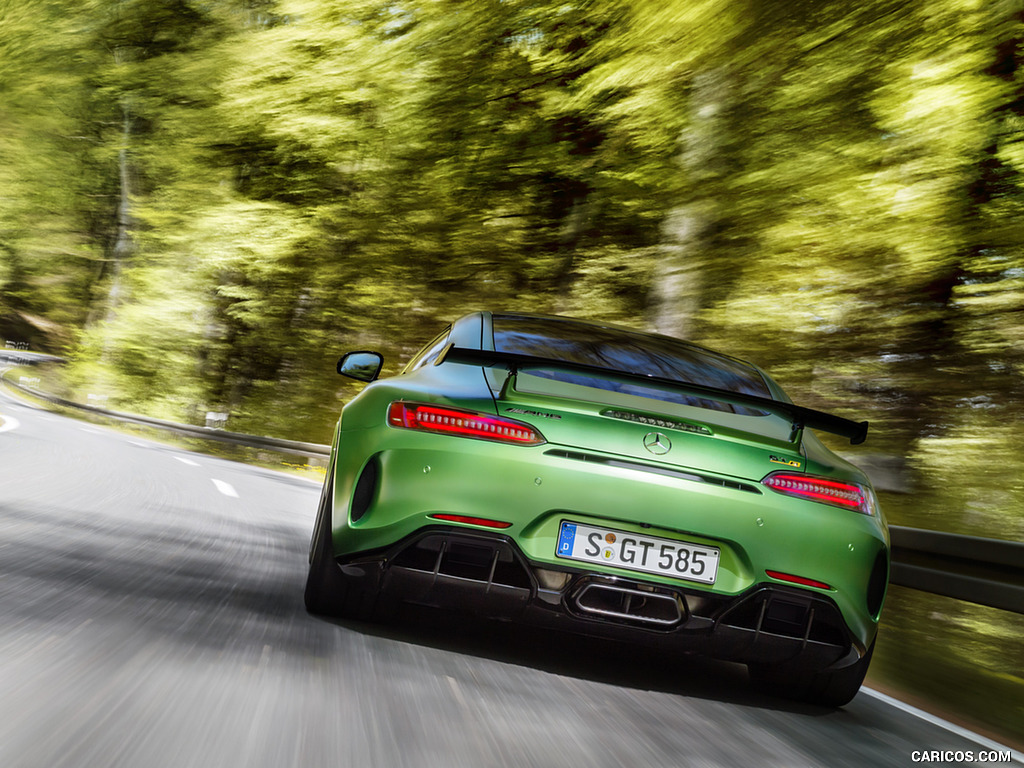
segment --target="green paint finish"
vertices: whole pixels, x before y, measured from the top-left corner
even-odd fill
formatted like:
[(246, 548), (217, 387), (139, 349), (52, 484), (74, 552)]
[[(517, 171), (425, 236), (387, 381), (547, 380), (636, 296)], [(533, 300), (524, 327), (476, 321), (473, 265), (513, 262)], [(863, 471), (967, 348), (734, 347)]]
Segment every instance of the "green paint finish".
[[(852, 634), (868, 646), (878, 623), (867, 608), (868, 577), (879, 553), (888, 551), (888, 538), (884, 518), (784, 495), (759, 483), (773, 471), (803, 472), (866, 484), (864, 474), (832, 454), (810, 433), (791, 442), (779, 438), (790, 430), (780, 417), (746, 416), (613, 393), (575, 385), (564, 387), (530, 375), (532, 389), (545, 388), (542, 394), (523, 392), (521, 375), (513, 388), (501, 369), (448, 363), (426, 366), (373, 384), (344, 408), (335, 455), (333, 540), (336, 556), (344, 558), (381, 550), (427, 526), (440, 524), (428, 515), (445, 513), (510, 522), (504, 531), (535, 565), (623, 576), (727, 596), (737, 595), (759, 583), (771, 583), (767, 569), (826, 583), (830, 589), (807, 589), (828, 595), (838, 606)], [(719, 548), (719, 572), (713, 585), (557, 558), (555, 552), (561, 520)], [(538, 429), (548, 441), (533, 447), (397, 428), (386, 424), (387, 405), (396, 400), (428, 402), (514, 418)], [(379, 464), (379, 483), (366, 512), (354, 523), (349, 514), (355, 481), (369, 459)], [(711, 435), (601, 415), (608, 407), (710, 427)], [(660, 456), (645, 448), (645, 436), (658, 432), (670, 440), (672, 448)]]

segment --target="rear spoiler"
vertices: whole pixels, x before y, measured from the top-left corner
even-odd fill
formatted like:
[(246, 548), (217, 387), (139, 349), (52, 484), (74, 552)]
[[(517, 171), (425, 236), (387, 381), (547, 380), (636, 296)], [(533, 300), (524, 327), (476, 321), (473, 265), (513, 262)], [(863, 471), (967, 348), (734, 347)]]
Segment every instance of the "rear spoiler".
[(551, 367), (605, 376), (609, 376), (662, 386), (715, 400), (759, 409), (784, 416), (791, 420), (795, 432), (806, 426), (848, 438), (853, 445), (864, 443), (868, 429), (868, 421), (858, 422), (778, 400), (720, 389), (636, 372), (619, 371), (586, 364), (522, 354), (461, 348), (450, 345), (443, 350), (434, 363), (438, 365), (448, 362), (485, 366), (494, 365), (504, 365), (513, 376), (522, 367)]

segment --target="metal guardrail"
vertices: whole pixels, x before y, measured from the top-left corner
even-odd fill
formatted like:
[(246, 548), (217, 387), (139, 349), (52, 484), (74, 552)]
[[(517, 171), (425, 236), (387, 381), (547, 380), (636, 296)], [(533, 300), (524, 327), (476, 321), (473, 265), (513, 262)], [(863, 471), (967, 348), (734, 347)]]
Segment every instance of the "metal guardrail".
[(144, 425), (173, 432), (187, 436), (253, 448), (271, 450), (292, 455), (311, 457), (329, 457), (330, 446), (326, 445), (262, 436), (257, 436), (204, 427), (182, 424), (140, 415), (115, 411), (95, 406), (78, 403), (61, 398), (11, 380), (4, 376), (4, 383), (29, 395), (63, 407), (76, 409), (119, 421)]
[(5, 348), (0, 350), (0, 360), (21, 364), (27, 364), (29, 365), (48, 362), (64, 362), (64, 358), (46, 354), (32, 352), (25, 349), (15, 349)]
[(1024, 543), (895, 526), (890, 526), (892, 553), (890, 583), (1014, 612), (1024, 614)]
[[(1024, 543), (947, 533), (890, 525), (892, 552), (890, 583), (1013, 612), (1024, 614)], [(9, 380), (4, 376), (5, 383), (29, 394), (60, 406), (77, 409), (120, 421), (136, 423), (193, 437), (309, 457), (329, 456), (330, 446), (226, 431), (188, 425), (76, 403)], [(870, 476), (872, 467), (864, 467)]]

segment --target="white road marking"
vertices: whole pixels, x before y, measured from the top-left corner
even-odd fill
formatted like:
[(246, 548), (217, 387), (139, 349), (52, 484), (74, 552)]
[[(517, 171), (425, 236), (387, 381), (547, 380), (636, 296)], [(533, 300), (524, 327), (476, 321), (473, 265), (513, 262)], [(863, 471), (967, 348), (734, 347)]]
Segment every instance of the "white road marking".
[(79, 430), (87, 433), (94, 434), (106, 434), (99, 430), (83, 427), (79, 427)]
[(216, 479), (211, 479), (216, 488), (223, 494), (230, 497), (237, 498), (239, 497), (233, 486), (226, 482)]
[(147, 444), (131, 440), (126, 441), (131, 445), (142, 448), (146, 448), (150, 447)]
[(12, 416), (2, 416), (0, 419), (0, 432), (4, 432), (16, 429), (20, 426), (20, 422)]
[[(175, 459), (181, 462), (190, 466), (201, 466), (199, 463), (187, 458), (179, 456), (174, 456)], [(213, 481), (216, 483), (217, 481)]]
[(1014, 761), (1018, 763), (1024, 764), (1024, 755), (1017, 751), (945, 720), (878, 691), (865, 686), (860, 689), (865, 694), (936, 726), (940, 727), (960, 737), (971, 741), (988, 750), (1004, 752), (1012, 752)]

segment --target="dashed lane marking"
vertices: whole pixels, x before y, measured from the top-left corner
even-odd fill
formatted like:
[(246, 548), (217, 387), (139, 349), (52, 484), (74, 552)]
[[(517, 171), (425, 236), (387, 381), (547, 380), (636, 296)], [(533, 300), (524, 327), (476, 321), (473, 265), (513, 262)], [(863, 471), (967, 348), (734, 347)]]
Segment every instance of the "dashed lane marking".
[(216, 479), (211, 479), (216, 488), (224, 495), (235, 498), (239, 498), (238, 494), (232, 485), (226, 482)]

